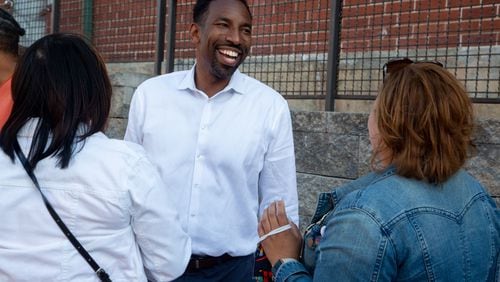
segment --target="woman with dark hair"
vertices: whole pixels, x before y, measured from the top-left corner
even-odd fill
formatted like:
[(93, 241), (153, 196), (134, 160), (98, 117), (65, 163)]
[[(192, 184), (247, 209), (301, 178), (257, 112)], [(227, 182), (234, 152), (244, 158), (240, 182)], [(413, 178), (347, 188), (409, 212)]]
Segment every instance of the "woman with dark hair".
[(9, 115), (12, 107), (11, 88), (11, 79), (15, 69), (19, 51), (19, 38), (24, 35), (25, 31), (14, 18), (13, 16), (0, 7), (0, 129), (1, 129)]
[[(78, 36), (67, 34), (53, 34), (41, 38), (28, 48), (20, 60), (12, 81), (13, 110), (0, 134), (0, 145), (4, 153), (0, 153), (0, 223), (0, 281), (97, 281), (97, 277), (84, 259), (65, 236), (47, 210), (44, 201), (48, 201), (67, 227), (95, 261), (114, 281), (170, 281), (183, 273), (191, 253), (190, 240), (178, 221), (177, 215), (155, 168), (147, 159), (141, 146), (123, 141), (108, 139), (102, 132), (106, 124), (110, 108), (112, 90), (105, 66), (97, 51)], [(27, 156), (27, 166), (32, 168), (41, 188), (39, 193), (23, 167), (22, 155)]]
[[(273, 267), (274, 281), (499, 281), (500, 227), (500, 212), (495, 203), (478, 181), (462, 169), (474, 146), (472, 139), (474, 121), (471, 102), (465, 90), (458, 80), (438, 63), (411, 62), (408, 58), (389, 62), (384, 69), (386, 74), (383, 85), (375, 102), (368, 122), (369, 136), (373, 151), (372, 164), (373, 172), (321, 196), (311, 225), (305, 235), (301, 262), (299, 258), (301, 237), (296, 226), (289, 230), (270, 236), (261, 243)], [(260, 221), (259, 232), (261, 236), (289, 223), (282, 202), (276, 202), (266, 209)]]

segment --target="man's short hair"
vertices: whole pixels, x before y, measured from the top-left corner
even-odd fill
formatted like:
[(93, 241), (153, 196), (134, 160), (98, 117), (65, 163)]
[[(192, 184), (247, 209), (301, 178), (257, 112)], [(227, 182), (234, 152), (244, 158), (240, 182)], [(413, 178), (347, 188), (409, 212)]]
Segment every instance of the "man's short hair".
[[(209, 8), (209, 5), (215, 0), (197, 0), (193, 9), (193, 21), (197, 24), (201, 25), (204, 21)], [(240, 2), (244, 4), (250, 16), (250, 18), (252, 18), (252, 14), (250, 10), (249, 6), (246, 0), (234, 0)]]

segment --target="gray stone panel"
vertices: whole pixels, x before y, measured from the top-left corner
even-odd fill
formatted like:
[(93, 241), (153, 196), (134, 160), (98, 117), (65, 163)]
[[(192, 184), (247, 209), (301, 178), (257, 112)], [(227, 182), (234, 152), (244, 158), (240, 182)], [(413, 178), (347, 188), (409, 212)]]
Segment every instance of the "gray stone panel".
[(113, 92), (111, 109), (110, 116), (120, 118), (127, 118), (129, 110), (130, 104), (131, 99), (135, 89), (131, 87), (123, 86), (113, 86)]
[(127, 119), (117, 118), (110, 118), (108, 121), (108, 125), (105, 131), (105, 133), (109, 138), (122, 139), (124, 135), (127, 123)]
[(500, 196), (500, 145), (481, 145), (483, 146), (478, 146), (477, 155), (470, 159), (467, 163), (465, 167), (468, 172), (475, 177), (484, 185), (491, 195)]
[(326, 117), (327, 131), (334, 134), (339, 135), (347, 135), (362, 136), (368, 134), (367, 123), (368, 118), (368, 114), (362, 113), (348, 113), (328, 112)]
[(298, 172), (315, 174), (319, 175), (355, 179), (358, 175), (358, 159), (359, 137), (353, 136), (336, 135), (324, 133), (310, 132), (311, 133), (295, 132), (294, 137), (296, 157), (296, 164)]
[(320, 176), (315, 175), (298, 173), (297, 176), (298, 193), (299, 199), (299, 204), (300, 226), (302, 230), (309, 224), (316, 207), (317, 203), (318, 195), (323, 192), (328, 192), (337, 187), (341, 185), (350, 181), (351, 180), (344, 179)]
[(135, 88), (144, 81), (149, 78), (153, 76), (150, 75), (137, 73), (126, 73), (118, 72), (110, 75), (111, 82), (113, 86), (124, 86), (131, 87)]
[(475, 135), (476, 135), (476, 142), (480, 144), (500, 144), (500, 119), (479, 119), (477, 122), (477, 127)]
[(293, 129), (297, 132), (299, 131), (308, 132), (326, 132), (326, 112), (297, 111), (292, 111), (291, 113)]

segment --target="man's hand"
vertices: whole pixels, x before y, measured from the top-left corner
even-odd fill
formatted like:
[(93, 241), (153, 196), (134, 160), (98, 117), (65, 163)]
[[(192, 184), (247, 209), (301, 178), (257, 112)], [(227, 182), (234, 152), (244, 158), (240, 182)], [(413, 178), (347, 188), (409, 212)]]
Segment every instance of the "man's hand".
[(285, 225), (290, 224), (292, 228), (271, 236), (261, 242), (263, 248), (269, 261), (273, 266), (280, 258), (292, 258), (297, 259), (299, 258), (302, 238), (298, 228), (293, 222), (289, 221), (286, 214), (284, 202), (282, 201), (277, 201), (272, 203), (269, 207), (264, 210), (258, 228), (258, 235), (261, 237), (275, 229)]

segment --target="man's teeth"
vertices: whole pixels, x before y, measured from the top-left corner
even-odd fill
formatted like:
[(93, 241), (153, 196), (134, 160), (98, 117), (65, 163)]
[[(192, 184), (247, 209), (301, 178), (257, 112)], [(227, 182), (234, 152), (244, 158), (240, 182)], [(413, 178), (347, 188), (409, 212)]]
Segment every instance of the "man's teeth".
[(238, 53), (234, 51), (228, 50), (220, 50), (221, 53), (227, 56), (234, 58), (238, 57)]

